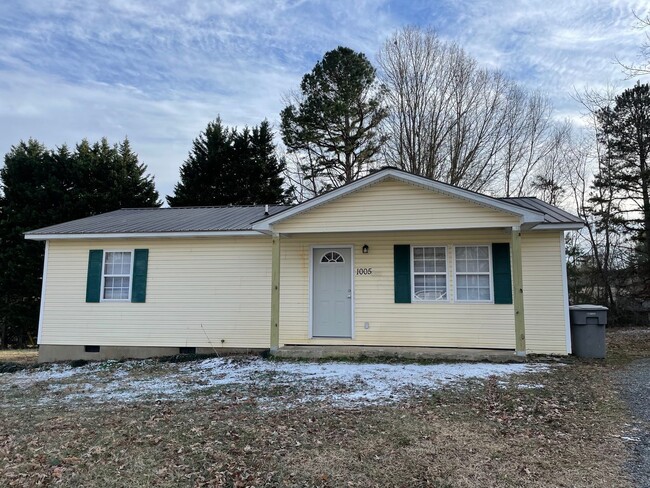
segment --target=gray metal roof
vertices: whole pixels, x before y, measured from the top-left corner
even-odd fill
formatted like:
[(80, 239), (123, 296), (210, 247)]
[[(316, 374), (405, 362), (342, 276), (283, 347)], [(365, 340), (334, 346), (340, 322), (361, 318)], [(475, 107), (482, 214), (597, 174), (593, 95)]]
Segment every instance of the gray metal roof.
[[(291, 208), (291, 206), (279, 205), (269, 205), (269, 214), (265, 215), (265, 205), (247, 206), (182, 207), (170, 208), (127, 208), (26, 232), (26, 236), (78, 234), (119, 234), (239, 231), (251, 231), (253, 223)], [(518, 198), (501, 198), (497, 199), (544, 215), (544, 224), (567, 224), (584, 223), (580, 218), (534, 197), (520, 197)]]
[[(30, 231), (25, 235), (78, 234), (100, 234), (190, 232), (231, 231), (252, 230), (252, 223), (266, 217), (264, 205), (252, 206), (187, 207), (165, 208), (127, 208)], [(280, 205), (269, 205), (269, 215), (273, 215), (287, 207)]]
[(580, 218), (569, 213), (559, 208), (545, 202), (534, 197), (512, 197), (508, 198), (501, 198), (499, 199), (518, 206), (527, 209), (541, 213), (544, 215), (544, 224), (585, 223)]

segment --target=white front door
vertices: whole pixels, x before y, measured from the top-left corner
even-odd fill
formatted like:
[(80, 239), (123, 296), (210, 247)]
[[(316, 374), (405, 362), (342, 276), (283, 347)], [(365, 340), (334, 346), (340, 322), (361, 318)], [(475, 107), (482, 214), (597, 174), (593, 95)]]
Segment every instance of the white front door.
[(312, 337), (335, 337), (348, 338), (352, 336), (352, 271), (351, 248), (332, 248), (317, 248), (313, 249), (312, 261), (313, 265), (312, 274), (313, 283), (312, 292)]

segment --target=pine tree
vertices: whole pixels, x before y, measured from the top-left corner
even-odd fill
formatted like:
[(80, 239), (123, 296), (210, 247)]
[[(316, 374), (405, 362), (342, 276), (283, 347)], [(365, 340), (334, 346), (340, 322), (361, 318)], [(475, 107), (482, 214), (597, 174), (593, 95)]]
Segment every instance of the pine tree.
[(376, 71), (364, 54), (345, 47), (339, 47), (335, 50), (327, 52), (310, 73), (305, 74), (301, 82), (300, 95), (281, 111), (283, 141), (290, 153), (298, 157), (302, 180), (310, 181), (310, 188), (320, 192), (348, 183), (368, 173), (386, 139), (377, 130), (388, 113), (383, 105), (384, 90), (376, 83)]
[(186, 160), (180, 168), (180, 180), (175, 186), (173, 195), (166, 197), (171, 207), (186, 206), (235, 205), (282, 203), (287, 202), (287, 193), (283, 186), (284, 163), (278, 160), (273, 142), (273, 135), (267, 120), (250, 130), (246, 128), (240, 131), (226, 127), (218, 116), (214, 122), (210, 122), (205, 129), (193, 142), (193, 147)]
[(645, 295), (650, 294), (650, 243), (648, 231), (650, 221), (650, 85), (637, 83), (634, 87), (627, 90), (615, 98), (613, 106), (604, 108), (598, 112), (599, 132), (600, 141), (606, 149), (606, 164), (601, 164), (593, 184), (594, 194), (592, 201), (596, 207), (601, 209), (597, 215), (601, 226), (614, 226), (627, 231), (638, 244), (636, 248), (636, 261), (641, 269), (639, 274), (646, 279)]

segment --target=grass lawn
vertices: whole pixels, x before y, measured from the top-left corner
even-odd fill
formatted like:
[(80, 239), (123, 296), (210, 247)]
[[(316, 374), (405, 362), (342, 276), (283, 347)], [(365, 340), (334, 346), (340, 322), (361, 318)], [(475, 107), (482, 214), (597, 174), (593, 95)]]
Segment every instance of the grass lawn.
[(0, 363), (4, 363), (8, 362), (26, 364), (32, 364), (36, 363), (38, 356), (38, 349), (18, 349), (16, 350), (0, 350)]
[[(572, 361), (520, 370), (482, 370), (478, 377), (455, 377), (465, 366), (439, 370), (441, 365), (359, 365), (369, 372), (367, 377), (348, 364), (326, 365), (328, 377), (312, 363), (236, 362), (223, 369), (205, 369), (202, 362), (175, 364), (158, 362), (106, 363), (75, 368), (57, 366), (0, 375), (0, 477), (3, 486), (89, 486), (112, 487), (170, 486), (242, 487), (255, 486), (402, 487), (539, 486), (630, 487), (622, 468), (627, 455), (620, 436), (628, 414), (611, 387), (609, 373), (634, 358), (650, 355), (650, 330), (610, 332), (610, 357), (606, 362)], [(400, 383), (400, 375), (408, 376), (408, 385)]]

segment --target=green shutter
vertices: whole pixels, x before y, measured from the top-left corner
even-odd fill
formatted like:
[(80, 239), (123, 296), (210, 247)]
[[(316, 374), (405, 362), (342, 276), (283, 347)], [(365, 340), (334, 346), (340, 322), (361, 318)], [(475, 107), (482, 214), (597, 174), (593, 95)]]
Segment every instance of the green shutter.
[(410, 264), (411, 258), (410, 253), (410, 245), (394, 245), (394, 289), (395, 303), (411, 303), (411, 277)]
[(135, 249), (134, 252), (133, 280), (132, 287), (131, 302), (136, 303), (144, 303), (146, 300), (147, 272), (148, 264), (148, 249)]
[(492, 243), (492, 250), (493, 276), (494, 300), (494, 304), (513, 304), (513, 294), (510, 255), (510, 247), (509, 243)]
[(87, 276), (86, 302), (91, 303), (100, 302), (101, 284), (103, 260), (103, 250), (90, 250), (89, 253)]

